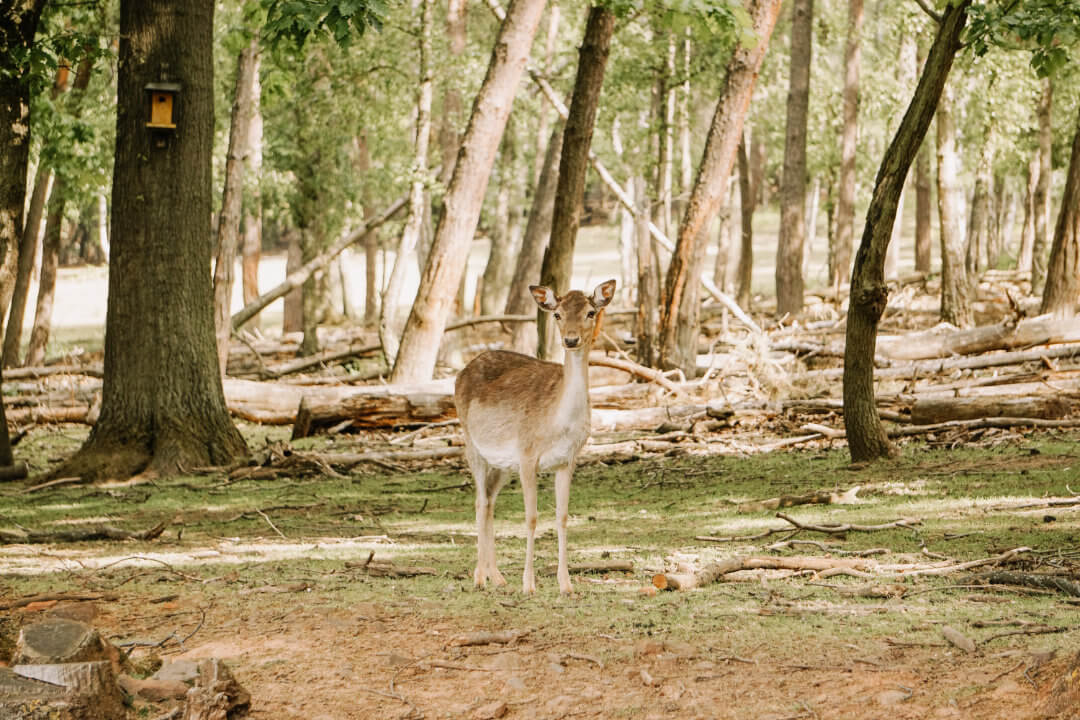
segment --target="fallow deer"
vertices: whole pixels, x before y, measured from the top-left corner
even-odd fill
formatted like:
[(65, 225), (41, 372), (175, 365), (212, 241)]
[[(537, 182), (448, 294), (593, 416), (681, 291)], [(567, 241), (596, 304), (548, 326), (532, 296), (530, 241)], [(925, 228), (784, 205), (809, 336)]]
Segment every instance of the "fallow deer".
[(556, 522), (558, 541), (558, 581), (561, 593), (573, 592), (568, 569), (566, 541), (570, 486), (576, 458), (591, 432), (588, 378), (588, 355), (599, 328), (603, 309), (614, 297), (615, 279), (598, 285), (590, 296), (580, 291), (571, 291), (561, 297), (545, 286), (529, 287), (540, 309), (553, 313), (566, 352), (563, 366), (509, 351), (487, 351), (476, 358), (461, 371), (455, 383), (455, 403), (464, 434), (466, 458), (476, 481), (476, 516), (478, 536), (478, 560), (474, 575), (475, 586), (484, 587), (489, 580), (500, 586), (507, 582), (496, 567), (494, 543), (494, 508), (497, 495), (507, 481), (510, 469), (518, 469), (524, 498), (526, 530), (526, 552), (522, 591), (535, 593), (533, 556), (537, 514), (537, 471), (555, 470)]

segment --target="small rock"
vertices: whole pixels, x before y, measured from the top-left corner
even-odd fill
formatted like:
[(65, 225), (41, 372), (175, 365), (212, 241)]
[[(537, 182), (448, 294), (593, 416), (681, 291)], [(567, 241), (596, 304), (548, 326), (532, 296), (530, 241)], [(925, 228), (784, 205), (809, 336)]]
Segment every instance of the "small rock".
[(162, 681), (151, 678), (143, 679), (123, 675), (118, 678), (118, 683), (125, 692), (129, 694), (150, 702), (160, 702), (170, 699), (184, 699), (189, 687), (186, 683), (177, 681)]
[(639, 676), (643, 684), (647, 686), (653, 686), (657, 684), (657, 682), (653, 676), (644, 668), (642, 668), (639, 673)]
[(511, 675), (504, 680), (507, 687), (514, 691), (520, 692), (524, 692), (527, 688), (526, 684), (523, 679), (515, 675)]
[(495, 701), (486, 704), (480, 707), (474, 712), (473, 717), (477, 720), (492, 720), (503, 717), (508, 712), (508, 707), (506, 703), (502, 701)]

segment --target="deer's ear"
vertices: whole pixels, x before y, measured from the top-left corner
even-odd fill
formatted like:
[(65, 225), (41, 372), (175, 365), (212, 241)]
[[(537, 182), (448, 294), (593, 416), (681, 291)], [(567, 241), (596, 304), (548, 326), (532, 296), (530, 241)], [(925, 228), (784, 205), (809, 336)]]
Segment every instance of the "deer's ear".
[(616, 285), (616, 281), (612, 279), (603, 283), (596, 287), (591, 298), (592, 303), (597, 309), (602, 308), (609, 304), (613, 297)]
[(542, 286), (530, 286), (530, 290), (536, 303), (543, 309), (549, 311), (554, 311), (558, 306), (559, 301), (555, 292), (549, 288)]

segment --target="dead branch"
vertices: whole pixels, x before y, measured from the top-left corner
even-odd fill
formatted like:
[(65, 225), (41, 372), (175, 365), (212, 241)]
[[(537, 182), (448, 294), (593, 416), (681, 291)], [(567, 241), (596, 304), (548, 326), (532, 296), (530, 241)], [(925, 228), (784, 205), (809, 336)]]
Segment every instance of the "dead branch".
[(816, 572), (840, 568), (866, 571), (874, 567), (874, 562), (854, 558), (791, 557), (736, 557), (713, 563), (695, 573), (659, 573), (653, 576), (653, 585), (661, 590), (686, 590), (711, 584), (727, 574), (744, 570), (770, 569), (777, 570), (808, 570)]
[[(633, 572), (634, 566), (633, 561), (602, 561), (590, 563), (571, 563), (568, 568), (571, 573), (595, 573), (602, 574), (610, 572)], [(555, 574), (558, 565), (552, 564), (545, 567), (543, 571), (547, 575)]]
[(893, 568), (883, 567), (882, 570), (897, 570), (897, 577), (905, 577), (931, 575), (942, 575), (982, 566), (999, 564), (1015, 557), (1020, 554), (1032, 551), (1030, 547), (1019, 547), (989, 558), (932, 567), (916, 566), (892, 567)]
[(659, 385), (672, 394), (682, 394), (681, 390), (677, 387), (660, 372), (628, 360), (611, 357), (595, 351), (589, 355), (589, 364), (619, 369)]
[(863, 525), (846, 523), (842, 524), (817, 525), (803, 523), (784, 513), (778, 512), (776, 516), (788, 522), (798, 529), (835, 535), (844, 535), (850, 532), (872, 532), (897, 528), (910, 528), (922, 523), (921, 519), (909, 518), (904, 518), (894, 521), (877, 525)]
[(238, 329), (274, 301), (300, 286), (317, 270), (325, 266), (348, 247), (361, 239), (370, 231), (389, 220), (407, 204), (407, 195), (403, 195), (396, 200), (382, 213), (344, 236), (318, 255), (289, 274), (282, 283), (263, 294), (236, 313), (231, 318), (232, 327)]
[(1060, 592), (1073, 597), (1080, 597), (1080, 583), (1063, 578), (1058, 576), (1004, 571), (995, 571), (978, 574), (972, 579), (984, 583), (1039, 588)]
[(104, 525), (92, 528), (85, 528), (51, 531), (27, 531), (23, 532), (0, 529), (0, 544), (43, 544), (67, 542), (81, 542), (103, 540), (154, 540), (162, 534), (168, 523), (164, 521), (146, 530), (140, 531), (127, 531), (112, 526)]
[(379, 577), (391, 577), (395, 578), (406, 577), (414, 577), (424, 575), (429, 575), (433, 576), (439, 574), (435, 568), (414, 566), (397, 566), (389, 562), (373, 560), (375, 552), (371, 551), (367, 559), (363, 562), (345, 562), (346, 569), (359, 569), (372, 576)]
[(771, 498), (766, 500), (742, 503), (737, 506), (737, 512), (754, 512), (764, 510), (771, 510), (808, 504), (853, 504), (857, 502), (856, 496), (860, 488), (857, 486), (845, 492), (817, 491), (801, 495), (787, 495)]

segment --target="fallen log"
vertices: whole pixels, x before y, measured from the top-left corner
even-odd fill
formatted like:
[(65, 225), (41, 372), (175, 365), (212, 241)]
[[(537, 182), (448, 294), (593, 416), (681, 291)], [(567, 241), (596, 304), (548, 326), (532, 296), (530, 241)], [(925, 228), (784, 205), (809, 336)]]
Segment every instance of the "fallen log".
[[(1053, 347), (1042, 347), (1019, 351), (989, 353), (973, 357), (956, 357), (941, 359), (924, 360), (876, 369), (874, 373), (875, 379), (906, 377), (922, 377), (938, 374), (944, 374), (952, 370), (979, 369), (1023, 364), (1023, 363), (1067, 357), (1080, 357), (1080, 343), (1062, 343)], [(807, 379), (837, 379), (843, 376), (844, 368), (828, 368), (806, 372), (801, 377)]]
[(911, 424), (916, 425), (926, 425), (957, 420), (969, 420), (981, 418), (996, 418), (1005, 417), (1051, 419), (1061, 419), (1073, 413), (1077, 403), (1063, 397), (1046, 395), (1029, 397), (985, 397), (917, 398), (911, 408)]
[(653, 576), (653, 585), (661, 590), (687, 590), (711, 584), (727, 574), (744, 570), (770, 569), (775, 570), (808, 570), (816, 572), (840, 568), (863, 571), (869, 570), (877, 565), (872, 561), (859, 558), (793, 557), (735, 557), (712, 563), (696, 573), (659, 573)]
[(398, 388), (394, 393), (379, 391), (383, 388), (341, 388), (329, 399), (325, 391), (317, 395), (304, 395), (297, 410), (292, 435), (293, 440), (310, 436), (321, 430), (333, 427), (347, 420), (355, 428), (391, 428), (396, 426), (444, 422), (457, 417), (453, 397), (439, 387), (431, 389), (418, 386), (411, 388)]
[(937, 328), (927, 331), (900, 336), (882, 336), (877, 339), (876, 352), (892, 360), (920, 360), (977, 354), (997, 350), (1013, 350), (1040, 345), (1075, 342), (1080, 341), (1080, 318), (1056, 319), (1049, 316), (1041, 316), (1014, 324), (1007, 322), (965, 330), (945, 329)]
[(78, 542), (104, 540), (153, 540), (160, 536), (168, 524), (165, 521), (153, 527), (143, 531), (127, 531), (108, 525), (104, 525), (92, 528), (82, 528), (52, 531), (14, 531), (0, 529), (0, 544), (42, 544), (64, 542)]

